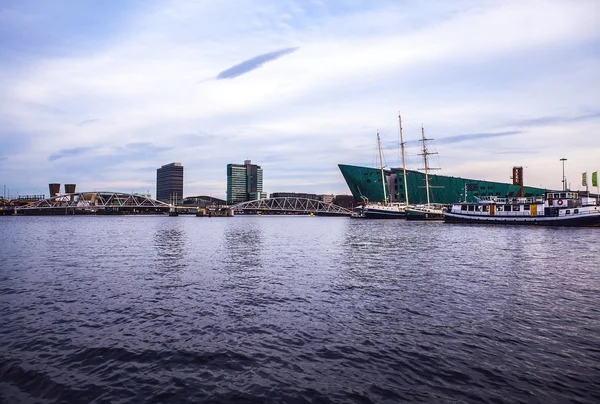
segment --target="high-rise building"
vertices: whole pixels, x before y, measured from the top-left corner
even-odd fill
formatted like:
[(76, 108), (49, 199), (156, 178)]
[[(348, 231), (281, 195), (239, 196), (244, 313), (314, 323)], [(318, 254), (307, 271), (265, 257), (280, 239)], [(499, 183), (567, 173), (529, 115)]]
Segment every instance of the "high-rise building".
[(184, 168), (180, 162), (175, 162), (161, 166), (157, 171), (157, 183), (156, 198), (157, 200), (169, 203), (176, 203), (183, 199), (183, 182)]
[(264, 198), (266, 198), (266, 193), (263, 192), (263, 171), (260, 166), (252, 164), (250, 160), (246, 160), (243, 164), (227, 164), (227, 203), (232, 204)]

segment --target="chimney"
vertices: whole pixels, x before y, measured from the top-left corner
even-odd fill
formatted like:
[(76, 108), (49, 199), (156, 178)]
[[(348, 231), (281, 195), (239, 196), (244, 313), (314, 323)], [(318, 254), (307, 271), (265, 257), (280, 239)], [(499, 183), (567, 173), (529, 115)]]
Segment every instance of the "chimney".
[[(65, 193), (67, 194), (71, 194), (75, 193), (76, 188), (76, 184), (66, 184), (64, 185), (65, 189)], [(72, 194), (70, 197), (70, 201), (73, 202), (74, 198), (74, 197)]]
[(50, 198), (57, 196), (59, 193), (60, 195), (60, 183), (51, 183), (50, 182), (49, 187)]

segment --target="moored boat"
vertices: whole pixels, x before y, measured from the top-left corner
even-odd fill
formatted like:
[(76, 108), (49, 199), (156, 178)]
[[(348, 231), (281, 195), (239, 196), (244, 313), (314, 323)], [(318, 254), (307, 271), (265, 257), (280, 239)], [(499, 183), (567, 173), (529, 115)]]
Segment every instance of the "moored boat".
[(426, 145), (426, 142), (433, 139), (426, 139), (423, 126), (421, 131), (422, 153), (424, 165), (423, 171), (425, 172), (425, 184), (427, 199), (427, 204), (411, 206), (406, 208), (406, 220), (423, 220), (427, 221), (436, 220), (443, 220), (443, 214), (444, 206), (440, 204), (431, 203), (430, 190), (431, 186), (429, 180), (429, 170), (436, 169), (429, 166), (428, 160), (428, 156), (432, 154), (437, 154), (437, 153), (429, 151)]
[(401, 203), (368, 203), (363, 206), (362, 211), (362, 217), (370, 219), (404, 219), (405, 215), (406, 205)]
[(445, 222), (450, 223), (504, 224), (521, 225), (568, 226), (600, 227), (600, 207), (593, 198), (583, 197), (577, 192), (564, 191), (560, 192), (553, 191), (537, 197), (503, 198), (494, 197), (480, 198), (475, 202), (464, 202), (453, 204), (451, 209), (444, 212), (443, 216)]
[[(385, 178), (381, 148), (381, 144), (379, 132), (377, 134), (377, 140), (380, 163), (382, 190), (384, 197), (384, 202), (371, 203), (365, 198), (365, 203), (361, 210), (360, 217), (370, 219), (405, 219), (405, 210), (408, 204), (404, 203), (392, 202), (388, 201)], [(400, 134), (401, 132), (401, 122), (400, 120)]]
[(409, 220), (436, 220), (440, 221), (443, 220), (443, 213), (445, 209), (444, 205), (432, 204), (427, 205), (419, 205), (415, 206), (407, 207), (405, 211), (406, 219)]

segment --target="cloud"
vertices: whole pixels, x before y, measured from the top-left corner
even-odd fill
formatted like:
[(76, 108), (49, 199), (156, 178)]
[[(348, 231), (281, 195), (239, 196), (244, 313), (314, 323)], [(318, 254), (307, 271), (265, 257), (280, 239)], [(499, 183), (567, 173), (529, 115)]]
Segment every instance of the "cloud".
[(584, 121), (595, 120), (600, 118), (600, 112), (594, 112), (575, 116), (551, 116), (541, 117), (513, 122), (512, 125), (517, 126), (543, 126), (566, 123), (572, 123)]
[(87, 119), (82, 121), (75, 125), (78, 126), (83, 126), (92, 124), (98, 121), (97, 119)]
[[(95, 189), (101, 184), (145, 184), (143, 190), (155, 188), (156, 167), (178, 160), (185, 166), (185, 194), (206, 194), (224, 198), (227, 164), (249, 159), (265, 168), (265, 192), (296, 188), (312, 192), (349, 192), (336, 164), (378, 166), (375, 133), (380, 128), (387, 161), (398, 165), (397, 114), (401, 109), (409, 162), (420, 163), (418, 143), (421, 122), (439, 150), (447, 175), (505, 180), (505, 167), (527, 162), (529, 178), (550, 188), (560, 186), (560, 174), (552, 175), (558, 157), (570, 158), (566, 170), (584, 171), (597, 165), (600, 146), (590, 141), (590, 134), (600, 132), (598, 93), (600, 82), (600, 33), (597, 28), (598, 2), (594, 0), (571, 2), (552, 0), (485, 2), (474, 0), (420, 2), (416, 0), (338, 3), (264, 0), (258, 8), (251, 0), (213, 2), (130, 2), (113, 17), (120, 2), (112, 0), (97, 5), (91, 14), (88, 6), (47, 5), (16, 1), (0, 25), (0, 150), (7, 159), (0, 165), (0, 177), (7, 178), (23, 193), (35, 193), (53, 179), (78, 183), (78, 189)], [(200, 85), (189, 85), (201, 78), (211, 78)], [(232, 67), (250, 55), (258, 55)]]
[(503, 151), (493, 152), (493, 154), (500, 155), (520, 155), (518, 154), (525, 155), (529, 155), (538, 154), (539, 152), (535, 150), (511, 150), (507, 151)]
[(436, 139), (437, 144), (448, 144), (474, 140), (494, 138), (517, 135), (523, 132), (521, 131), (505, 131), (507, 132), (489, 133), (467, 134), (455, 135)]
[(48, 160), (53, 161), (68, 157), (79, 156), (84, 154), (93, 149), (90, 147), (75, 147), (77, 148), (65, 149), (59, 150), (58, 152), (51, 154), (48, 158)]
[(259, 55), (244, 61), (220, 72), (216, 77), (217, 80), (230, 79), (240, 76), (258, 68), (268, 62), (278, 59), (283, 56), (295, 52), (299, 47), (289, 47), (291, 48), (286, 48), (276, 51)]

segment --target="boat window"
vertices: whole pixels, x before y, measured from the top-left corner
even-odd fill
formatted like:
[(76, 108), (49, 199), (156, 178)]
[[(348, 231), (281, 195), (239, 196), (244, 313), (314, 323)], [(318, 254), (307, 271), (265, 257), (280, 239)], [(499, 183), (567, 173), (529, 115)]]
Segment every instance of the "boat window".
[(484, 206), (480, 205), (478, 206), (477, 207), (477, 211), (482, 212), (483, 208), (483, 207)]
[(468, 209), (469, 211), (473, 211), (475, 210), (475, 206), (473, 205), (469, 205)]
[(523, 209), (524, 211), (528, 211), (530, 210), (530, 206), (529, 204), (525, 204), (524, 206), (523, 204)]
[(520, 211), (520, 205), (515, 205), (511, 208), (513, 208), (513, 211)]
[(574, 209), (574, 214), (578, 214), (579, 213), (579, 209)]
[(566, 210), (565, 214), (567, 215), (570, 214), (570, 210)]
[(498, 212), (504, 211), (504, 206), (502, 205), (498, 205), (497, 204), (496, 209)]
[(490, 209), (489, 205), (485, 205), (484, 208), (484, 212), (489, 212), (490, 210)]
[(504, 211), (509, 212), (511, 211), (511, 205), (504, 205)]
[(566, 198), (567, 196), (567, 194), (565, 193), (561, 193), (560, 196), (562, 198)]
[(466, 205), (461, 205), (461, 211), (467, 211), (468, 206)]

